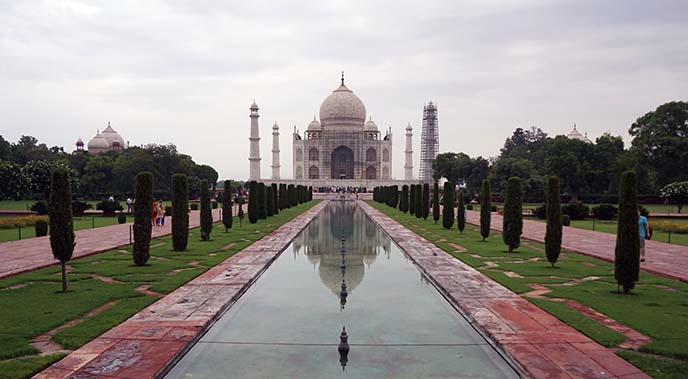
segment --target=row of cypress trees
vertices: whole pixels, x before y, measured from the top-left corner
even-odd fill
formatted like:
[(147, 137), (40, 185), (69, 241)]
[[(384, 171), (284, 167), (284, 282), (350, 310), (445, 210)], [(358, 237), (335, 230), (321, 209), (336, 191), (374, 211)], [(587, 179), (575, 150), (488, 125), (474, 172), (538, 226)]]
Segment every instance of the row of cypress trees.
[(259, 220), (279, 214), (280, 210), (293, 207), (313, 199), (313, 191), (311, 186), (296, 185), (283, 183), (278, 184), (274, 183), (268, 186), (262, 182), (252, 181), (249, 184), (248, 209), (249, 223), (257, 223)]
[(399, 191), (398, 186), (394, 185), (395, 186), (379, 186), (374, 188), (373, 193), (373, 200), (379, 202), (383, 203), (391, 207), (396, 208), (400, 202), (400, 195)]

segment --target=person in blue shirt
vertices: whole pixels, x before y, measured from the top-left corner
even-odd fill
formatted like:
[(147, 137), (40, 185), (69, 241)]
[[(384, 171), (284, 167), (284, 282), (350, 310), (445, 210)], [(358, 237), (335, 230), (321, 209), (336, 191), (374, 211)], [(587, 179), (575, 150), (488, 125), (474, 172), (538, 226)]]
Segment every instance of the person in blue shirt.
[(645, 240), (649, 233), (649, 229), (647, 217), (646, 217), (641, 214), (639, 208), (638, 212), (639, 216), (639, 226), (640, 248), (640, 262), (644, 262), (645, 250)]

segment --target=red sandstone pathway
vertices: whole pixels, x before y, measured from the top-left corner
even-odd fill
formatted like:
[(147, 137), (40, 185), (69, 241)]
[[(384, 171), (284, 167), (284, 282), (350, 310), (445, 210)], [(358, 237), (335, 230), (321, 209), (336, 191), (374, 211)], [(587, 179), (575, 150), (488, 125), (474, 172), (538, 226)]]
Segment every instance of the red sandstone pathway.
[(430, 242), (363, 202), (359, 202), (363, 210), (377, 223), (432, 281), (455, 307), (488, 339), (493, 342), (526, 373), (526, 377), (539, 378), (650, 378), (648, 375), (599, 344), (481, 273), (445, 252)]
[(35, 376), (34, 379), (94, 379), (98, 378), (121, 379), (150, 379), (159, 377), (170, 365), (198, 340), (207, 328), (246, 291), (292, 241), (295, 237), (329, 202), (323, 201), (231, 257), (225, 260), (125, 321), (96, 338)]
[[(646, 244), (646, 261), (641, 263), (641, 270), (668, 278), (679, 280), (683, 282), (688, 282), (688, 247), (679, 245), (649, 240)], [(616, 238), (614, 234), (593, 231), (570, 227), (563, 227), (562, 247), (567, 250), (608, 261), (613, 263)], [(523, 238), (543, 243), (546, 231), (546, 223), (523, 219)], [(492, 212), (491, 228), (498, 231), (502, 230), (503, 217)], [(480, 213), (466, 210), (466, 221), (475, 225), (479, 225)]]
[[(16, 241), (0, 243), (0, 278), (17, 274), (56, 264), (50, 245), (49, 236), (45, 236)], [(75, 231), (76, 244), (73, 256), (74, 259), (106, 251), (129, 244), (130, 238), (130, 223), (126, 223), (90, 229)], [(153, 228), (152, 236), (155, 238), (171, 234), (171, 217), (167, 217), (165, 226)], [(200, 211), (191, 211), (189, 219), (190, 228), (200, 226)], [(212, 210), (215, 221), (219, 219), (221, 209)]]

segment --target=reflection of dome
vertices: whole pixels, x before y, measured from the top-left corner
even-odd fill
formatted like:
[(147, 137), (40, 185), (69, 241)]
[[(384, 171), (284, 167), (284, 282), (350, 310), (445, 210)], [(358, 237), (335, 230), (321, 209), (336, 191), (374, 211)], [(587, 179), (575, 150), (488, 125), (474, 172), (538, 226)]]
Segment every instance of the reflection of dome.
[(321, 130), (322, 128), (321, 124), (316, 119), (314, 115), (314, 119), (308, 125), (307, 130), (310, 131), (314, 131)]
[(372, 119), (372, 117), (370, 117), (369, 121), (366, 122), (364, 126), (364, 131), (377, 132), (378, 130), (378, 128), (376, 124)]
[(342, 84), (331, 94), (323, 101), (320, 107), (320, 117), (323, 127), (332, 126), (349, 126), (360, 127), (364, 124), (366, 115), (366, 110), (362, 101), (350, 90), (344, 85), (342, 80)]

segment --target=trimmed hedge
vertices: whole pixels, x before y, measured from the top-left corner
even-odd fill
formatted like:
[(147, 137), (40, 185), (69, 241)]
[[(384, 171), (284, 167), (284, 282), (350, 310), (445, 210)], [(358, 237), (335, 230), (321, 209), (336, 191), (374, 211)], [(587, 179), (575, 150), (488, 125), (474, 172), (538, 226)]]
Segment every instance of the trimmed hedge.
[(172, 217), (171, 221), (172, 239), (173, 251), (182, 251), (186, 249), (188, 244), (188, 239), (189, 217), (188, 211), (189, 207), (188, 202), (188, 177), (183, 174), (174, 174), (172, 177)]
[(639, 280), (640, 256), (638, 222), (639, 223), (637, 189), (637, 181), (635, 171), (626, 171), (622, 175), (619, 187), (619, 194), (620, 202), (615, 251), (615, 270), (614, 274), (618, 285), (623, 288), (623, 292), (627, 294), (635, 287), (635, 283)]
[(213, 220), (210, 197), (210, 193), (208, 183), (206, 180), (200, 180), (200, 196), (201, 200), (200, 215), (200, 224), (201, 228), (200, 235), (202, 240), (206, 241), (210, 240), (210, 235), (212, 231), (213, 224)]
[(72, 257), (75, 245), (75, 237), (73, 227), (72, 204), (72, 197), (69, 173), (66, 169), (60, 169), (53, 170), (51, 177), (51, 183), (48, 209), (50, 228), (50, 242), (51, 248), (54, 258), (60, 261), (62, 281), (62, 291), (67, 292), (66, 264)]
[(140, 172), (136, 178), (136, 184), (135, 195), (136, 201), (134, 204), (134, 216), (133, 233), (134, 237), (133, 256), (134, 263), (138, 266), (146, 265), (150, 257), (150, 246), (152, 227), (152, 220), (151, 205), (154, 201), (153, 196), (153, 175), (149, 172)]

